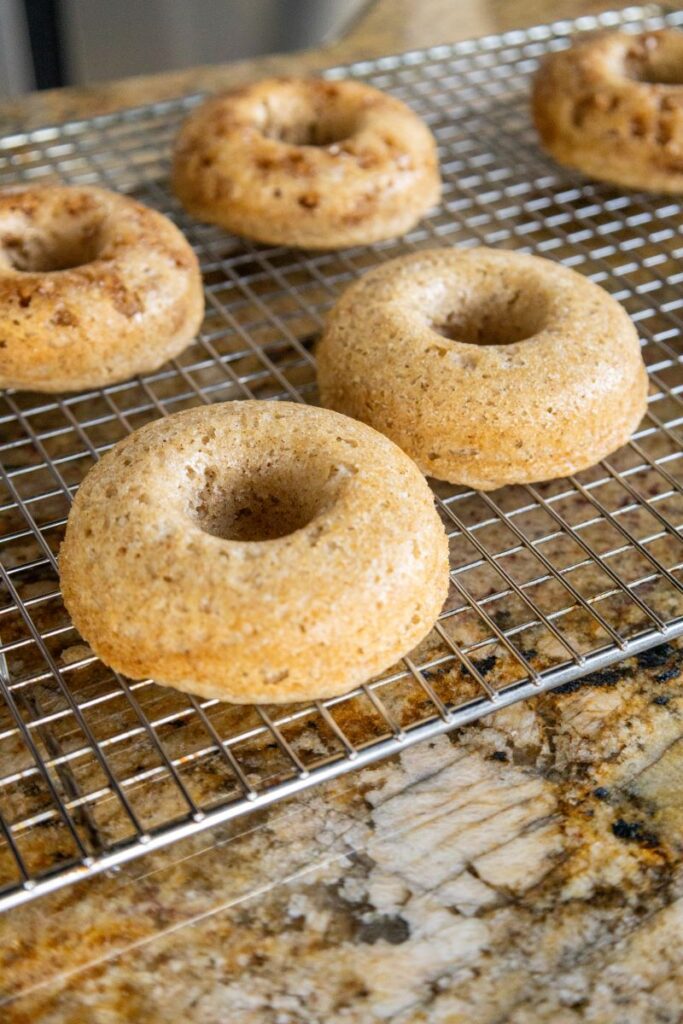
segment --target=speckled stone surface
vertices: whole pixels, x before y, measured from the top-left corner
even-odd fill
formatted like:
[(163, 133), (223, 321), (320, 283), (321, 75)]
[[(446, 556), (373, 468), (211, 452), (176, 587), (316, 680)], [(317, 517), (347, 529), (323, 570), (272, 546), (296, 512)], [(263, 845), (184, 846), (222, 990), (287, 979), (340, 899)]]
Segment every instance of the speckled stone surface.
[[(623, 1024), (680, 1022), (683, 991), (683, 648), (665, 645), (585, 679), (275, 806), (132, 863), (117, 873), (93, 878), (0, 917), (0, 1021), (9, 1024), (115, 1024), (119, 1022), (229, 1024), (350, 1024), (389, 1020), (401, 1024)], [(0, 106), (0, 130), (10, 130), (206, 88), (212, 89), (276, 70), (309, 70), (328, 64), (584, 13), (608, 5), (560, 0), (473, 0), (469, 5), (439, 0), (380, 0), (357, 25), (351, 36), (326, 51), (37, 96)], [(191, 781), (208, 794), (226, 784), (217, 767)], [(89, 653), (77, 644), (59, 653), (65, 665)], [(156, 689), (148, 698), (173, 708), (174, 694)], [(105, 805), (99, 826), (116, 830)], [(83, 688), (101, 683), (85, 674)], [(506, 670), (502, 660), (490, 675)]]
[(683, 651), (668, 644), (553, 693), (507, 709), (450, 737), (443, 737), (259, 814), (137, 862), (121, 872), (48, 897), (0, 919), (0, 973), (4, 1000), (1, 1018), (9, 1024), (201, 1021), (205, 1024), (336, 1024), (373, 1021), (536, 1024), (673, 1022), (681, 1020), (683, 913), (683, 720), (680, 683)]

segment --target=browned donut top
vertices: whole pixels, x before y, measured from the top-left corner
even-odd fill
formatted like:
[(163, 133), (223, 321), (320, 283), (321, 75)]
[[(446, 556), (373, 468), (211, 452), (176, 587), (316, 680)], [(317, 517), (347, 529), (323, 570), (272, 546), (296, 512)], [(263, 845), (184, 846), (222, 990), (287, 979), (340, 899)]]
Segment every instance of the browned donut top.
[(348, 287), (330, 313), (316, 354), (321, 403), (367, 423), (391, 437), (430, 476), (487, 490), (506, 484), (546, 479), (582, 469), (622, 444), (644, 413), (647, 382), (637, 334), (625, 311), (607, 292), (572, 270), (544, 259), (513, 251), (451, 248), (419, 251), (381, 264)]
[(71, 390), (124, 378), (161, 362), (185, 345), (200, 322), (203, 305), (199, 267), (190, 246), (169, 219), (128, 197), (99, 188), (48, 185), (0, 193), (0, 386), (28, 387), (40, 390)]
[(594, 176), (630, 186), (677, 191), (683, 181), (683, 32), (673, 29), (634, 35), (612, 32), (582, 39), (570, 48), (548, 56), (542, 64), (534, 83), (533, 102), (534, 117), (543, 143), (558, 160), (577, 167)]
[(388, 439), (360, 423), (328, 411), (288, 402), (237, 401), (190, 409), (146, 425), (109, 451), (87, 476), (73, 505), (59, 559), (64, 597), (77, 628), (105, 662), (137, 678), (149, 676), (189, 691), (239, 702), (300, 700), (341, 693), (394, 663), (428, 632), (444, 600), (448, 585), (447, 540), (430, 491), (415, 465)]
[[(407, 213), (413, 221), (439, 197), (439, 177), (435, 143), (426, 125), (403, 102), (361, 83), (349, 81), (269, 79), (209, 100), (186, 120), (177, 141), (173, 167), (173, 187), (190, 212), (256, 238), (291, 238), (298, 244), (334, 245), (361, 228), (375, 236), (393, 230), (395, 219), (401, 231)], [(381, 228), (367, 226), (372, 220), (385, 219)]]

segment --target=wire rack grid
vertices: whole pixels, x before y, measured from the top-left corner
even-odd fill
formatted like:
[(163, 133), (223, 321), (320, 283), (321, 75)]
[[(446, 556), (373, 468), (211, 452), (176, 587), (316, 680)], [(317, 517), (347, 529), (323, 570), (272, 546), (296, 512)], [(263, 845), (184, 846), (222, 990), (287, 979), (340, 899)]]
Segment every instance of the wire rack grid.
[[(171, 216), (191, 240), (202, 263), (208, 309), (200, 337), (183, 355), (157, 372), (100, 390), (62, 396), (0, 392), (0, 907), (5, 908), (277, 799), (589, 672), (683, 632), (681, 534), (683, 507), (680, 429), (683, 422), (681, 207), (678, 201), (616, 192), (560, 169), (540, 153), (528, 116), (528, 80), (543, 52), (565, 46), (572, 32), (619, 25), (635, 30), (683, 23), (683, 14), (647, 6), (331, 69), (330, 78), (356, 77), (405, 99), (427, 120), (438, 139), (445, 187), (441, 206), (404, 239), (327, 254), (254, 246), (189, 220), (167, 190), (168, 154), (180, 120), (201, 98), (195, 96), (0, 139), (0, 185), (57, 180), (102, 184), (136, 196)], [(428, 639), (391, 671), (344, 697), (304, 705), (239, 708), (118, 676), (99, 662), (74, 631), (59, 597), (57, 555), (72, 494), (93, 462), (128, 432), (157, 417), (201, 403), (254, 397), (316, 402), (313, 348), (328, 308), (348, 282), (378, 261), (425, 246), (484, 244), (535, 252), (579, 269), (621, 300), (639, 328), (651, 382), (648, 414), (630, 443), (594, 468), (569, 479), (483, 494), (434, 482), (436, 501), (451, 542), (451, 590), (440, 620)]]

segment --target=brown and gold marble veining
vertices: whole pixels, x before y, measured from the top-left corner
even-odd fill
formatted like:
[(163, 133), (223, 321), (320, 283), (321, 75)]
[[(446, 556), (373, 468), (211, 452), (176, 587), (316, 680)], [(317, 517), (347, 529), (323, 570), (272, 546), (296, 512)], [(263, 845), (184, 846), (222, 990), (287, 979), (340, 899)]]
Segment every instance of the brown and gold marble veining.
[(0, 919), (4, 1017), (8, 1024), (43, 1022), (180, 1021), (311, 1024), (370, 1020), (476, 1022), (678, 1021), (683, 976), (679, 947), (683, 933), (681, 798), (683, 771), (683, 721), (680, 686), (683, 657), (678, 647), (666, 645), (523, 705), (514, 706), (456, 734), (417, 746), (396, 758), (132, 865), (123, 871), (56, 894)]

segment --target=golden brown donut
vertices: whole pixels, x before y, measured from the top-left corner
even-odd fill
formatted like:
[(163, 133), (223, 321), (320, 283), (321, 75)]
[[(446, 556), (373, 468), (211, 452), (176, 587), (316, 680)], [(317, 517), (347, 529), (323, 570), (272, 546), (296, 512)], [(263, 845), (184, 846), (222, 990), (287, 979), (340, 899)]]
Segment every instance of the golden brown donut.
[(134, 678), (149, 677), (197, 694), (239, 703), (299, 701), (341, 694), (390, 666), (428, 633), (439, 612), (448, 588), (448, 544), (429, 489), (415, 465), (391, 441), (366, 426), (332, 412), (290, 403), (242, 401), (191, 409), (148, 424), (118, 444), (88, 474), (75, 499), (59, 557), (63, 595), (75, 625), (103, 662)]
[(683, 191), (683, 33), (672, 28), (638, 35), (612, 32), (580, 40), (569, 49), (553, 53), (546, 57), (535, 77), (532, 102), (534, 119), (544, 148), (560, 163), (577, 169), (589, 176), (629, 188), (675, 193)]
[(48, 392), (72, 391), (101, 386), (156, 369), (187, 346), (201, 324), (204, 305), (200, 271), (194, 253), (182, 234), (166, 217), (125, 196), (95, 187), (48, 185), (0, 193), (0, 386)]
[(331, 311), (316, 355), (321, 403), (367, 423), (391, 437), (430, 476), (483, 490), (563, 476), (589, 466), (625, 442), (645, 412), (647, 379), (636, 331), (622, 307), (603, 290), (579, 274), (546, 260), (510, 251), (479, 248), (423, 251), (384, 263), (350, 286)]
[(268, 79), (208, 100), (187, 118), (176, 143), (171, 185), (186, 209), (200, 220), (216, 223), (230, 231), (265, 243), (329, 250), (399, 236), (409, 230), (440, 197), (440, 179), (436, 146), (429, 129), (407, 105), (361, 82), (307, 79)]

